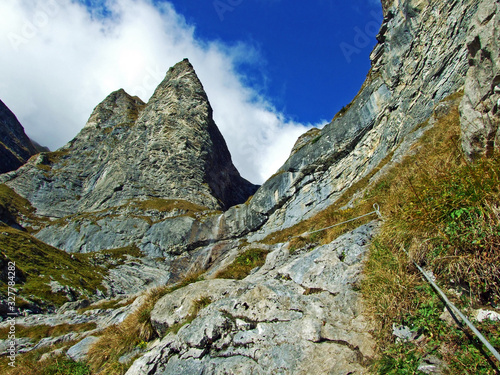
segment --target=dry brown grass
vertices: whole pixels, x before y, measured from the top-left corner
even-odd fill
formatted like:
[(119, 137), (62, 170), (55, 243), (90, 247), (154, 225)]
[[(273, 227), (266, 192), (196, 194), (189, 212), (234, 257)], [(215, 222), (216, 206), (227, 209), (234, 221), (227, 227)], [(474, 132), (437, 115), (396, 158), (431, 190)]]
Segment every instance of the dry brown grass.
[[(489, 304), (498, 304), (500, 288), (500, 219), (498, 207), (500, 200), (500, 160), (498, 155), (472, 163), (468, 163), (461, 152), (458, 105), (460, 93), (448, 99), (456, 104), (429, 129), (418, 143), (415, 154), (404, 159), (368, 190), (365, 197), (376, 197), (380, 202), (385, 219), (381, 232), (374, 241), (364, 273), (362, 288), (366, 304), (376, 323), (375, 333), (383, 356), (375, 368), (381, 374), (414, 373), (421, 358), (433, 351), (447, 361), (453, 373), (493, 374), (491, 367), (476, 348), (477, 344), (458, 329), (447, 327), (439, 318), (444, 306), (413, 265), (412, 261), (435, 273), (440, 285), (462, 293), (460, 299), (453, 293), (447, 293), (454, 303), (464, 309)], [(425, 338), (417, 344), (396, 345), (392, 333), (392, 323), (407, 325), (425, 334)], [(498, 345), (498, 327), (483, 326), (492, 331), (482, 331), (494, 345)], [(409, 250), (410, 259), (403, 253), (402, 248)]]
[(158, 287), (148, 291), (144, 302), (139, 308), (125, 318), (121, 324), (111, 326), (104, 330), (99, 341), (94, 344), (88, 354), (88, 362), (91, 366), (92, 371), (99, 374), (113, 375), (116, 374), (124, 374), (128, 368), (128, 364), (121, 364), (118, 360), (121, 356), (133, 350), (140, 342), (148, 342), (157, 337), (157, 335), (151, 324), (150, 318), (150, 314), (156, 302), (169, 291), (167, 287)]
[[(36, 342), (43, 338), (50, 337), (56, 337), (64, 335), (73, 332), (84, 332), (92, 330), (98, 327), (94, 322), (90, 323), (70, 324), (62, 324), (54, 326), (44, 325), (30, 326), (16, 325), (16, 337), (24, 337), (32, 339), (33, 342)], [(7, 337), (8, 335), (9, 327), (0, 329), (0, 337)]]
[[(201, 271), (188, 275), (180, 282), (169, 287), (163, 286), (151, 289), (146, 292), (145, 299), (139, 308), (125, 318), (121, 324), (112, 326), (104, 330), (99, 341), (94, 344), (88, 354), (88, 362), (90, 365), (93, 373), (104, 375), (121, 375), (125, 373), (131, 363), (123, 364), (118, 361), (121, 356), (130, 352), (137, 346), (151, 341), (159, 336), (151, 324), (151, 313), (157, 301), (166, 294), (200, 280)], [(205, 299), (199, 303), (207, 302)]]
[(89, 306), (84, 308), (78, 309), (78, 313), (84, 313), (85, 311), (97, 309), (115, 309), (130, 305), (134, 302), (136, 298), (129, 298), (128, 300), (120, 299), (115, 299), (107, 301), (106, 300), (102, 301), (99, 301), (90, 305)]

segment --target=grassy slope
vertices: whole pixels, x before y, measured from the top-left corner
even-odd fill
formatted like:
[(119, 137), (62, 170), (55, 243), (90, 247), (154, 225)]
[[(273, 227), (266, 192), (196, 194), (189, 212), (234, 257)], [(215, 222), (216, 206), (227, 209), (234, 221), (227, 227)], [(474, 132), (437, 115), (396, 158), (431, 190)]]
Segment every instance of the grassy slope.
[[(290, 228), (270, 235), (264, 242), (275, 243), (291, 240), (291, 250), (313, 243), (328, 243), (339, 235), (375, 218), (369, 217), (322, 232), (295, 238), (295, 236), (332, 225), (372, 211), (372, 205), (378, 202), (385, 220), (382, 230), (373, 243), (369, 259), (365, 268), (365, 277), (362, 288), (366, 303), (376, 324), (375, 335), (378, 341), (381, 355), (373, 370), (381, 374), (414, 374), (421, 358), (429, 354), (436, 355), (449, 363), (451, 373), (487, 374), (494, 373), (476, 341), (467, 338), (468, 333), (449, 326), (439, 319), (444, 307), (410, 261), (414, 261), (433, 271), (442, 287), (454, 289), (446, 291), (454, 302), (466, 311), (479, 306), (496, 306), (499, 302), (500, 274), (500, 163), (499, 155), (472, 163), (466, 161), (461, 150), (458, 107), (461, 92), (444, 99), (450, 103), (450, 110), (438, 119), (413, 148), (414, 154), (403, 159), (401, 163), (392, 165), (382, 177), (370, 184), (370, 178), (391, 160), (392, 153), (369, 175), (354, 185), (333, 205), (321, 213)], [(418, 344), (396, 345), (392, 333), (392, 323), (405, 324), (425, 335)], [(485, 323), (478, 326), (498, 349), (500, 344), (498, 323)], [(354, 193), (362, 193), (351, 209), (341, 210), (352, 198)], [(402, 252), (402, 247), (410, 251), (411, 260)]]
[[(375, 369), (381, 374), (415, 373), (420, 359), (431, 353), (448, 362), (450, 373), (494, 374), (492, 367), (481, 353), (481, 345), (468, 338), (469, 332), (448, 326), (440, 319), (444, 306), (425, 282), (402, 250), (409, 250), (411, 259), (434, 273), (449, 297), (466, 312), (486, 304), (490, 309), (499, 303), (500, 271), (500, 162), (498, 155), (472, 163), (466, 161), (460, 149), (459, 109), (455, 106), (425, 134), (415, 155), (406, 158), (403, 163), (395, 167), (369, 191), (368, 196), (377, 196), (383, 200), (382, 210), (386, 218), (381, 234), (375, 239), (366, 269), (363, 292), (377, 324), (376, 334), (383, 354)], [(401, 345), (395, 344), (390, 331), (393, 323), (406, 325), (424, 335), (418, 343)], [(478, 326), (496, 348), (500, 347), (500, 324), (485, 323)]]
[[(66, 285), (77, 291), (81, 295), (91, 295), (99, 288), (103, 289), (101, 285), (102, 279), (102, 271), (93, 267), (85, 256), (78, 254), (71, 255), (65, 252), (41, 242), (27, 233), (2, 225), (0, 229), (0, 250), (7, 258), (16, 263), (17, 268), (26, 276), (26, 283), (15, 285), (18, 290), (17, 297), (18, 307), (23, 300), (36, 302), (46, 306), (59, 306), (68, 301), (64, 292), (53, 293), (49, 284), (52, 281), (57, 281), (62, 285)], [(5, 294), (7, 287), (2, 280), (1, 293)]]

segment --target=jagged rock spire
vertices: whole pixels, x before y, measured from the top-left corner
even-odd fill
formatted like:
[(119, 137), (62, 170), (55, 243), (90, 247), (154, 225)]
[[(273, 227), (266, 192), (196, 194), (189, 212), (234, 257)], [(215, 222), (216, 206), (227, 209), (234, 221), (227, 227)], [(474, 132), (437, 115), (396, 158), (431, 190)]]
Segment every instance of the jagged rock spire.
[(182, 199), (210, 209), (226, 209), (235, 204), (243, 202), (258, 188), (241, 177), (233, 164), (226, 144), (212, 117), (212, 109), (202, 85), (187, 58), (171, 68), (147, 104), (121, 90), (113, 92), (95, 108), (86, 125), (74, 139), (56, 153), (43, 155), (14, 177), (8, 184), (31, 201), (41, 214), (52, 216), (63, 216), (79, 212), (93, 211), (122, 206), (133, 200), (154, 198), (173, 199)]

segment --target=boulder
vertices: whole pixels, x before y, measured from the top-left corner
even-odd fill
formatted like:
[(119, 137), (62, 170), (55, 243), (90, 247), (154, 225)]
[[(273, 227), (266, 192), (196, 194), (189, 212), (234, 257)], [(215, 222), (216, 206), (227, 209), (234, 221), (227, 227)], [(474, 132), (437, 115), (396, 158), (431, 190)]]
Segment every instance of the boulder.
[(68, 349), (66, 353), (67, 357), (77, 362), (83, 361), (86, 357), (93, 344), (95, 344), (99, 339), (99, 337), (92, 336), (88, 336), (82, 340), (78, 343)]

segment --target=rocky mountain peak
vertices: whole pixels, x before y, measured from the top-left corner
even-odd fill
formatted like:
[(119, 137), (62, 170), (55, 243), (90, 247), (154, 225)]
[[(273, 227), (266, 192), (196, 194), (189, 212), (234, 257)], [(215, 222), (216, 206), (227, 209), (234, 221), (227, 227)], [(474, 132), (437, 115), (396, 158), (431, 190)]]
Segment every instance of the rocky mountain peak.
[(110, 93), (100, 104), (96, 106), (82, 131), (69, 143), (64, 147), (78, 152), (78, 149), (85, 148), (85, 143), (92, 143), (102, 141), (101, 138), (112, 133), (117, 134), (114, 128), (127, 127), (131, 127), (137, 119), (140, 113), (146, 105), (141, 99), (136, 96), (131, 96), (122, 89)]
[[(88, 212), (125, 206), (132, 201), (155, 199), (181, 199), (209, 209), (226, 209), (233, 205), (243, 202), (258, 188), (241, 177), (233, 164), (226, 144), (212, 117), (212, 109), (202, 85), (188, 59), (172, 67), (147, 104), (140, 99), (127, 94), (123, 89), (113, 92), (96, 107), (82, 131), (67, 145), (55, 153), (43, 155), (10, 178), (8, 184), (22, 196), (28, 198), (42, 215), (59, 217), (81, 212)], [(66, 186), (62, 190), (57, 186)], [(43, 187), (40, 191), (41, 180)]]
[(31, 156), (37, 153), (37, 149), (25, 133), (23, 128), (16, 117), (4, 103), (0, 100), (0, 174), (15, 170), (25, 163)]
[(176, 170), (170, 177), (171, 182), (176, 181), (173, 187), (180, 196), (191, 195), (203, 185), (209, 189), (204, 195), (215, 197), (216, 201), (204, 200), (196, 203), (212, 208), (226, 208), (242, 202), (256, 190), (256, 186), (243, 179), (232, 163), (231, 157), (225, 141), (214, 121), (212, 115), (213, 111), (203, 87), (191, 63), (185, 58), (169, 70), (138, 119), (136, 125), (139, 129), (135, 134), (144, 131), (149, 139), (148, 146), (154, 150), (150, 157), (156, 154), (162, 157), (157, 163), (165, 163), (165, 169)]
[(197, 75), (192, 65), (188, 59), (184, 59), (169, 69), (164, 79), (157, 88), (150, 100), (150, 103), (158, 101), (168, 101), (172, 102), (186, 100), (192, 101), (194, 99), (208, 102), (208, 98), (202, 84)]
[(133, 97), (127, 93), (122, 88), (112, 93), (102, 102), (95, 108), (88, 121), (86, 126), (94, 126), (99, 129), (101, 126), (108, 127), (114, 124), (135, 122), (137, 119), (140, 112), (146, 104), (138, 97)]

